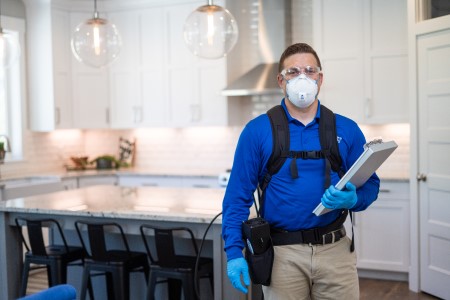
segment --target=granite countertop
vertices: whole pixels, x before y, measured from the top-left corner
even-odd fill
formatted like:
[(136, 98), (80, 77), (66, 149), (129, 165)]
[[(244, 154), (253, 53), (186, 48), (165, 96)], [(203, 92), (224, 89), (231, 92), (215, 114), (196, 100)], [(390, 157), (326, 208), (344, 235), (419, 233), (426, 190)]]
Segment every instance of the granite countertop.
[[(224, 194), (224, 189), (196, 188), (174, 188), (152, 187), (139, 187), (135, 188), (112, 186), (93, 186), (85, 188), (9, 200), (0, 202), (0, 211), (12, 212), (35, 213), (80, 216), (92, 216), (114, 218), (157, 220), (200, 223), (208, 223), (221, 211)], [(221, 223), (221, 217), (217, 221)]]

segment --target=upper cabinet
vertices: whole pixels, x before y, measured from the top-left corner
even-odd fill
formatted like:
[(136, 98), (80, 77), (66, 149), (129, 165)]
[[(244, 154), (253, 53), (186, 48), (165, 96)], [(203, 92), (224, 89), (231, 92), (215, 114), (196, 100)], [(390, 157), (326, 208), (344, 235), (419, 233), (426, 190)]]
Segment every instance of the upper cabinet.
[[(109, 66), (98, 69), (87, 66), (76, 60), (72, 54), (70, 46), (70, 37), (75, 27), (81, 22), (92, 17), (92, 13), (83, 2), (52, 1), (36, 0), (24, 0), (27, 8), (28, 27), (39, 26), (39, 36), (45, 35), (52, 42), (42, 45), (42, 39), (28, 37), (30, 50), (36, 47), (40, 50), (29, 56), (30, 65), (35, 66), (29, 78), (30, 87), (35, 87), (41, 92), (30, 97), (31, 107), (40, 108), (30, 110), (31, 130), (46, 131), (61, 128), (116, 128), (120, 129), (157, 126), (172, 127), (219, 125), (227, 125), (227, 99), (219, 93), (226, 85), (226, 58), (215, 60), (200, 59), (189, 52), (183, 41), (183, 25), (189, 14), (199, 5), (198, 1), (187, 0), (175, 5), (170, 5), (163, 1), (150, 1), (131, 2), (125, 5), (116, 3), (103, 3), (99, 17), (106, 18), (116, 25), (122, 37), (122, 47), (119, 57)], [(40, 72), (44, 64), (40, 61), (43, 57), (54, 65), (44, 77)], [(29, 18), (28, 13), (35, 17)], [(28, 35), (33, 34), (29, 29)]]
[(52, 29), (53, 63), (53, 77), (54, 103), (54, 110), (55, 116), (54, 120), (55, 128), (61, 129), (73, 127), (72, 89), (71, 57), (70, 42), (70, 16), (68, 12), (63, 10), (53, 9), (51, 13)]
[[(94, 68), (79, 62), (70, 51), (70, 58), (72, 69), (72, 93), (73, 121), (74, 128), (87, 129), (101, 129), (110, 127), (110, 111), (109, 90), (108, 67), (102, 68)], [(70, 12), (70, 36), (77, 25), (86, 20), (92, 18), (92, 12)], [(103, 14), (99, 17), (107, 18), (107, 14)]]
[(344, 0), (340, 1), (322, 0), (313, 2), (314, 22), (313, 26), (314, 46), (321, 60), (324, 74), (324, 79), (320, 94), (320, 100), (334, 111), (366, 124), (375, 124), (409, 122), (407, 86), (408, 69), (407, 60), (407, 0)]

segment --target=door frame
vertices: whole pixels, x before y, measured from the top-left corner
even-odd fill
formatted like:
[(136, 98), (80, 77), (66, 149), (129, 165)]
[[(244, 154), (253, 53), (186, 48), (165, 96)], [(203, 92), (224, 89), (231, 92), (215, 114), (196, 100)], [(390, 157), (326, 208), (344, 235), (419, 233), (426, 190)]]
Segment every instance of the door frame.
[(418, 137), (419, 133), (418, 114), (418, 90), (417, 69), (418, 65), (417, 60), (417, 40), (419, 36), (432, 33), (450, 28), (450, 15), (445, 16), (433, 19), (424, 20), (424, 10), (425, 0), (417, 0), (413, 1), (408, 1), (408, 51), (409, 66), (412, 66), (408, 76), (409, 89), (410, 131), (410, 258), (409, 281), (409, 289), (415, 292), (420, 292), (420, 245), (419, 230), (420, 226), (419, 203), (419, 185), (417, 179), (419, 172), (419, 152), (418, 154), (419, 144)]

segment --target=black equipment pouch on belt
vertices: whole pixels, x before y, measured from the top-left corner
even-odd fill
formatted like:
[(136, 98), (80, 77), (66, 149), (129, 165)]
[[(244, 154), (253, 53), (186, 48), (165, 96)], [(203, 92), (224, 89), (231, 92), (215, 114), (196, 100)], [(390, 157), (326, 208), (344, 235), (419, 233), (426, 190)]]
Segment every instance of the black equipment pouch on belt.
[(271, 276), (274, 258), (274, 251), (272, 241), (270, 234), (270, 227), (268, 222), (262, 218), (258, 217), (242, 222), (242, 230), (244, 241), (246, 245), (246, 252), (245, 256), (248, 263), (250, 276), (254, 284), (270, 285)]

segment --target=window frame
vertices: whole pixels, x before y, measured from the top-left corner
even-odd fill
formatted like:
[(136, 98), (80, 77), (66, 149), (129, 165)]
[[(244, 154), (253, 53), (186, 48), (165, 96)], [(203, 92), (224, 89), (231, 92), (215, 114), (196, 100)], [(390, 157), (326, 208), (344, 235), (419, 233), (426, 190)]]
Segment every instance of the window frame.
[(20, 46), (21, 52), (17, 60), (16, 64), (5, 70), (6, 82), (7, 86), (6, 93), (6, 104), (7, 108), (6, 115), (6, 132), (0, 132), (0, 134), (5, 134), (9, 139), (11, 151), (6, 154), (5, 158), (5, 162), (22, 161), (24, 158), (24, 129), (26, 126), (26, 84), (25, 51), (25, 20), (23, 19), (1, 15), (2, 27), (4, 31), (10, 33), (17, 38)]

